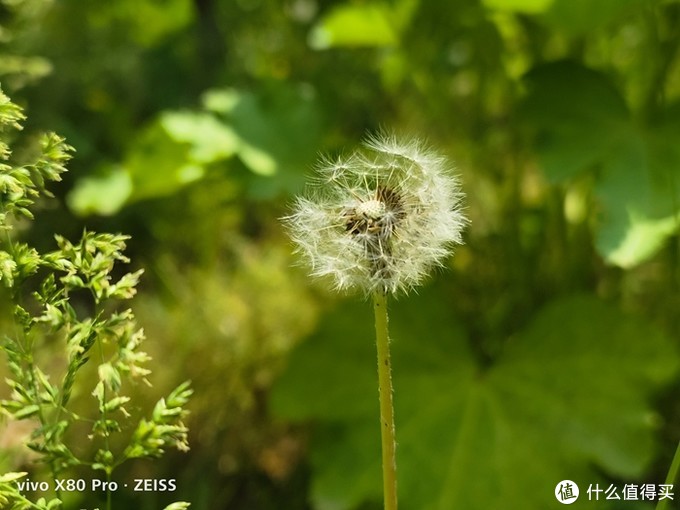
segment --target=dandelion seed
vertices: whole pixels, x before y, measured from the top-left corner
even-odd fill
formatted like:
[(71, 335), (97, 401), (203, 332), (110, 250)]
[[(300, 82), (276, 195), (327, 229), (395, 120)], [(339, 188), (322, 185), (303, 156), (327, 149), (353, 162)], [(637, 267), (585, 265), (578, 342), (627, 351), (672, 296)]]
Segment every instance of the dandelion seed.
[(418, 140), (403, 141), (394, 136), (381, 135), (367, 139), (362, 148), (343, 159), (322, 161), (306, 197), (297, 198), (293, 214), (283, 219), (298, 250), (310, 265), (313, 276), (330, 278), (335, 288), (342, 291), (359, 290), (368, 295), (377, 292), (395, 294), (407, 291), (420, 284), (434, 266), (440, 265), (451, 252), (454, 245), (462, 242), (461, 235), (467, 221), (461, 209), (462, 194), (457, 179), (451, 172), (445, 159), (427, 148)]

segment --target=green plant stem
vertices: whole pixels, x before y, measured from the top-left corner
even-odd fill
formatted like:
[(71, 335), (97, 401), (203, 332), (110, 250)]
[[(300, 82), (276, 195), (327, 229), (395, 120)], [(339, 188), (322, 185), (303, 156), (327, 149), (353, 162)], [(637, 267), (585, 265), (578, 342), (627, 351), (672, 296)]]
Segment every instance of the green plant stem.
[[(667, 485), (673, 485), (677, 478), (678, 472), (680, 468), (680, 441), (678, 444), (667, 475), (664, 483)], [(670, 498), (666, 498), (657, 502), (656, 510), (665, 510), (668, 506)]]
[(379, 385), (380, 415), (382, 447), (382, 456), (384, 499), (384, 510), (397, 510), (396, 447), (393, 400), (393, 388), (391, 374), (391, 363), (390, 359), (387, 302), (386, 294), (375, 292), (373, 298), (375, 319)]
[[(104, 443), (107, 452), (110, 452), (110, 447), (108, 425), (108, 414), (106, 410), (105, 404), (107, 401), (106, 383), (102, 382), (102, 392), (103, 394), (102, 401), (104, 405), (101, 410), (102, 418), (104, 425)], [(106, 510), (112, 510), (112, 491), (109, 489), (111, 480), (112, 467), (108, 465), (105, 472), (106, 476)], [(100, 366), (105, 363), (105, 358), (103, 340), (100, 336), (97, 340), (99, 350), (100, 362)], [(96, 312), (94, 316), (95, 318), (99, 318), (101, 311), (101, 307), (95, 295), (94, 297), (96, 304)]]
[[(16, 333), (15, 343), (21, 351), (24, 366), (22, 367), (28, 375), (29, 386), (35, 403), (38, 407), (38, 418), (43, 430), (48, 426), (48, 421), (46, 417), (40, 395), (40, 390), (36, 376), (36, 367), (33, 352), (33, 340), (23, 327), (18, 327), (15, 320), (14, 325)], [(15, 281), (12, 287), (12, 295), (14, 303), (21, 306), (22, 305), (21, 282)], [(15, 258), (15, 244), (9, 230), (5, 228), (5, 239), (9, 253)], [(51, 476), (53, 481), (57, 480), (58, 474), (54, 459), (50, 459), (47, 463), (49, 467)], [(57, 488), (55, 482), (55, 496), (60, 499), (62, 498), (61, 490)], [(2, 206), (1, 211), (3, 215), (6, 215), (6, 209)], [(44, 443), (48, 442), (43, 433)]]

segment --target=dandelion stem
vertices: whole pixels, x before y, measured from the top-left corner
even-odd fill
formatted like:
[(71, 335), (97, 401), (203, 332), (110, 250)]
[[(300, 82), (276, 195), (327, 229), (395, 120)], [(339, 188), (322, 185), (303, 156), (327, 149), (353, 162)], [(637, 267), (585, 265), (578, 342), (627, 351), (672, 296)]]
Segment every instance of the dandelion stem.
[(393, 392), (389, 346), (388, 318), (386, 294), (382, 292), (374, 292), (373, 297), (375, 319), (379, 385), (380, 414), (382, 449), (383, 482), (384, 490), (384, 510), (397, 510), (396, 446), (393, 401)]
[[(678, 472), (680, 468), (680, 442), (679, 442), (674, 455), (668, 474), (664, 483), (668, 485), (672, 486), (677, 478)], [(673, 498), (665, 498), (659, 500), (655, 510), (665, 510), (667, 507), (669, 502)]]

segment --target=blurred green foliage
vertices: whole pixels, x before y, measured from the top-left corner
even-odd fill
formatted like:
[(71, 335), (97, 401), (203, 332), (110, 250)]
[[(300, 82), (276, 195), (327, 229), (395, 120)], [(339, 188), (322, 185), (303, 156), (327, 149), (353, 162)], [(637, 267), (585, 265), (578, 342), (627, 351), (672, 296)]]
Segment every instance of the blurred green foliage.
[[(132, 234), (128, 252), (147, 274), (134, 305), (139, 322), (146, 327), (149, 351), (167, 374), (156, 371), (159, 388), (169, 390), (179, 375), (195, 380), (190, 461), (156, 469), (140, 462), (129, 475), (177, 477), (179, 496), (200, 509), (366, 509), (379, 507), (376, 385), (368, 304), (336, 297), (310, 284), (294, 262), (278, 221), (319, 153), (337, 153), (380, 126), (425, 138), (453, 158), (463, 178), (471, 224), (465, 242), (434, 285), (394, 305), (393, 320), (400, 489), (404, 504), (417, 508), (543, 508), (550, 504), (555, 484), (566, 477), (583, 484), (662, 482), (680, 433), (676, 356), (680, 331), (680, 246), (678, 239), (680, 96), (680, 3), (674, 0), (458, 0), (454, 2), (318, 0), (200, 0), (88, 2), (84, 0), (5, 0), (0, 3), (0, 79), (6, 92), (28, 109), (27, 137), (36, 129), (58, 131), (78, 151), (59, 195), (63, 207), (45, 209), (22, 235), (40, 248), (58, 231), (74, 240), (85, 227)], [(8, 427), (1, 435), (3, 446), (14, 452), (23, 431)], [(160, 508), (162, 495), (148, 494), (138, 508)], [(0, 457), (8, 467), (31, 461), (14, 454)]]
[[(449, 301), (441, 300), (445, 292), (437, 287), (416, 298), (431, 311), (427, 315), (404, 301), (393, 308), (395, 392), (402, 500), (403, 506), (438, 509), (519, 507), (544, 508), (554, 501), (553, 493), (536, 487), (553, 487), (566, 474), (584, 488), (590, 483), (606, 484), (600, 470), (622, 479), (641, 478), (653, 452), (654, 417), (644, 399), (650, 390), (677, 372), (678, 364), (667, 338), (649, 332), (649, 325), (630, 318), (592, 298), (581, 296), (556, 300), (516, 335), (495, 364), (481, 369)], [(374, 393), (365, 391), (375, 381), (372, 351), (364, 325), (370, 322), (370, 313), (353, 305), (337, 309), (315, 338), (297, 351), (274, 395), (275, 409), (290, 419), (323, 421), (313, 436), (311, 460), (315, 475), (311, 494), (316, 508), (353, 508), (366, 498), (381, 502), (379, 435), (376, 425)], [(437, 331), (430, 331), (433, 317), (437, 317)], [(605, 505), (601, 502), (592, 502), (593, 509)], [(347, 315), (360, 320), (348, 324)]]

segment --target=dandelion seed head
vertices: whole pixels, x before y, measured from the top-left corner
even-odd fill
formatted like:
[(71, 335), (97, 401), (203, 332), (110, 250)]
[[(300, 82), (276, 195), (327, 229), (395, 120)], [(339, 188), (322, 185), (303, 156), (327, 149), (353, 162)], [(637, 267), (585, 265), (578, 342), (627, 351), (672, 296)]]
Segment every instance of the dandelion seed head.
[(306, 196), (297, 198), (293, 213), (283, 219), (296, 248), (311, 268), (311, 275), (330, 279), (335, 288), (342, 291), (359, 290), (367, 294), (378, 292), (396, 294), (408, 291), (422, 283), (434, 266), (440, 265), (451, 253), (454, 245), (462, 243), (462, 232), (467, 222), (461, 207), (462, 195), (457, 178), (450, 171), (446, 159), (427, 148), (418, 140), (401, 140), (394, 136), (381, 134), (368, 139), (362, 148), (343, 158), (321, 160)]

